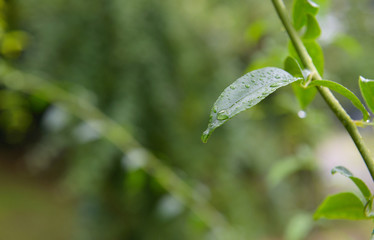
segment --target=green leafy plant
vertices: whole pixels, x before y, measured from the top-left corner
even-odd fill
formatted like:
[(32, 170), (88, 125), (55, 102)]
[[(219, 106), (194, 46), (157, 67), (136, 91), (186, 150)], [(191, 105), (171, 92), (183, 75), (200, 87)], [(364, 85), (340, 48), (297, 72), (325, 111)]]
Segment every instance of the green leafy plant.
[[(210, 114), (208, 128), (202, 135), (202, 141), (206, 142), (214, 130), (219, 127), (239, 113), (252, 107), (258, 103), (280, 87), (291, 84), (302, 109), (309, 105), (318, 91), (333, 112), (343, 125), (353, 140), (374, 180), (374, 160), (359, 132), (358, 127), (372, 126), (370, 114), (357, 96), (345, 87), (335, 82), (323, 79), (324, 67), (324, 59), (322, 50), (317, 41), (321, 33), (321, 30), (315, 16), (318, 12), (319, 6), (311, 0), (295, 0), (293, 4), (292, 21), (289, 17), (285, 6), (282, 0), (272, 0), (273, 5), (290, 39), (289, 54), (284, 63), (284, 69), (268, 67), (252, 71), (235, 81), (223, 91), (214, 104)], [(356, 177), (346, 168), (339, 166), (332, 170), (332, 174), (338, 173), (352, 180), (359, 190), (362, 196), (347, 192), (329, 196), (322, 203), (314, 214), (314, 218), (341, 219), (357, 220), (362, 219), (373, 219), (372, 204), (374, 197), (366, 185), (360, 178)], [(362, 96), (370, 110), (374, 112), (374, 81), (359, 77), (359, 84)], [(350, 100), (354, 106), (362, 112), (362, 119), (357, 121), (351, 118), (337, 100), (330, 90), (338, 93)]]

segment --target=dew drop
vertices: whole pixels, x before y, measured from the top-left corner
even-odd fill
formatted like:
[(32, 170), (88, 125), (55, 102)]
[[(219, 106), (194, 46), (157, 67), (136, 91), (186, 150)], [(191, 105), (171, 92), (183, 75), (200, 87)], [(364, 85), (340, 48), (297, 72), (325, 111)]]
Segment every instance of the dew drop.
[(306, 118), (307, 114), (305, 111), (301, 110), (297, 113), (297, 114), (299, 118), (303, 119)]
[(274, 83), (269, 86), (271, 87), (278, 87), (279, 85), (279, 83)]
[(251, 87), (247, 84), (244, 86), (247, 88)]
[(234, 86), (230, 86), (230, 87), (233, 91), (236, 87)]
[(218, 112), (217, 117), (218, 120), (224, 120), (229, 118), (229, 117), (226, 112), (225, 110), (220, 110), (222, 111)]
[(217, 113), (217, 109), (215, 105), (213, 108), (213, 112), (216, 113)]

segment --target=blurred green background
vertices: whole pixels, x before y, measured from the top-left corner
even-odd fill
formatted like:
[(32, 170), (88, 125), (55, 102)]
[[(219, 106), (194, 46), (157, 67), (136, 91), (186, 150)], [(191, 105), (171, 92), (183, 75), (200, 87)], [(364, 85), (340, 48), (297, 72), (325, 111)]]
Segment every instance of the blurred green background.
[[(372, 226), (365, 222), (325, 221), (312, 222), (312, 213), (328, 192), (335, 192), (339, 184), (331, 185), (325, 163), (330, 156), (356, 150), (350, 142), (343, 149), (340, 141), (346, 138), (343, 129), (318, 96), (310, 107), (304, 120), (298, 117), (299, 107), (290, 87), (283, 88), (252, 109), (238, 116), (215, 132), (207, 144), (200, 142), (200, 136), (207, 124), (211, 106), (225, 87), (249, 70), (267, 66), (281, 67), (286, 56), (288, 40), (270, 1), (248, 0), (244, 1), (214, 0), (100, 0), (80, 1), (58, 0), (0, 0), (1, 58), (19, 70), (46, 79), (51, 79), (74, 95), (87, 99), (128, 131), (145, 148), (157, 157), (193, 190), (186, 194), (202, 196), (227, 224), (222, 226), (200, 217), (199, 211), (180, 201), (158, 179), (144, 171), (141, 164), (132, 163), (127, 156), (83, 122), (64, 109), (33, 96), (0, 87), (0, 240), (47, 239), (107, 240), (200, 239), (218, 239), (230, 231), (230, 239), (290, 240), (307, 239), (368, 239)], [(318, 17), (323, 33), (320, 41), (325, 53), (325, 78), (337, 81), (359, 94), (357, 80), (359, 75), (373, 79), (374, 1), (318, 0), (321, 7)], [(361, 114), (346, 100), (339, 98), (352, 117), (359, 120)], [(373, 129), (364, 129), (363, 134), (373, 147)], [(367, 174), (361, 161), (354, 173)]]

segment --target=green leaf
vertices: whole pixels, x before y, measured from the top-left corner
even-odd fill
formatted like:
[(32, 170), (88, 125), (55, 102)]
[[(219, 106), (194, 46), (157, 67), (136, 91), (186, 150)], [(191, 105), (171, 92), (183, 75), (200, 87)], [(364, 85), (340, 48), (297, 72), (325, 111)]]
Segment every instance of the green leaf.
[(338, 167), (334, 167), (331, 171), (331, 174), (334, 174), (339, 173), (346, 177), (348, 177), (348, 178), (353, 176), (353, 174), (346, 168), (342, 166), (336, 166)]
[(316, 15), (319, 9), (319, 7), (317, 4), (310, 0), (295, 0), (294, 3), (292, 16), (293, 14), (293, 23), (296, 30), (299, 30), (306, 24), (307, 20), (307, 14), (311, 14), (312, 16)]
[(309, 104), (313, 101), (317, 92), (316, 88), (307, 88), (301, 87), (300, 83), (302, 82), (298, 81), (293, 83), (292, 84), (293, 91), (299, 103), (301, 109), (304, 110), (306, 109)]
[(258, 103), (280, 87), (285, 86), (300, 79), (293, 76), (287, 72), (281, 69), (272, 67), (268, 67), (250, 72), (238, 79), (223, 91), (213, 106), (212, 110), (211, 110), (209, 122), (207, 130), (202, 135), (202, 141), (206, 142), (214, 130), (239, 113), (250, 108)]
[(331, 172), (332, 174), (339, 173), (344, 176), (350, 178), (359, 189), (367, 201), (370, 199), (371, 195), (371, 193), (368, 187), (367, 186), (361, 179), (354, 176), (353, 175), (348, 169), (342, 166), (338, 166), (334, 168), (333, 168)]
[(324, 57), (322, 49), (318, 43), (314, 40), (310, 40), (304, 39), (303, 42), (317, 70), (322, 77), (324, 73)]
[(334, 195), (328, 196), (318, 208), (314, 215), (314, 219), (326, 218), (329, 219), (345, 219), (352, 220), (369, 219), (365, 216), (364, 209), (364, 205), (358, 197), (354, 194), (349, 192), (341, 193)]
[(311, 15), (312, 14), (307, 14), (307, 28), (305, 33), (303, 37), (305, 39), (316, 39), (320, 36), (321, 32), (321, 30), (317, 20), (316, 20), (315, 16)]
[(288, 56), (284, 62), (284, 67), (285, 71), (286, 71), (295, 77), (303, 77), (302, 69), (301, 68), (296, 59), (292, 57)]
[[(313, 100), (316, 94), (317, 90), (314, 88), (304, 88), (300, 86), (300, 81), (298, 81), (291, 84), (295, 95), (298, 100), (300, 107), (304, 110)], [(303, 77), (303, 74), (300, 66), (295, 58), (288, 56), (290, 57), (287, 57), (284, 63), (284, 69), (291, 74), (296, 77)]]
[[(303, 43), (307, 50), (317, 70), (321, 76), (323, 76), (324, 70), (324, 58), (322, 49), (318, 43), (314, 40), (307, 39), (303, 39)], [(301, 66), (304, 70), (305, 66), (302, 63), (295, 49), (292, 44), (291, 42), (289, 45), (289, 51), (290, 55), (296, 59), (301, 65)]]
[(370, 114), (366, 109), (365, 107), (357, 97), (349, 90), (343, 86), (335, 82), (326, 80), (313, 80), (308, 86), (308, 87), (321, 86), (326, 87), (344, 96), (350, 100), (353, 104), (356, 107), (362, 112), (363, 116), (363, 118), (365, 121), (370, 119)]
[(361, 92), (362, 95), (371, 111), (374, 113), (374, 80), (366, 79), (364, 77), (360, 76), (359, 79), (359, 84)]

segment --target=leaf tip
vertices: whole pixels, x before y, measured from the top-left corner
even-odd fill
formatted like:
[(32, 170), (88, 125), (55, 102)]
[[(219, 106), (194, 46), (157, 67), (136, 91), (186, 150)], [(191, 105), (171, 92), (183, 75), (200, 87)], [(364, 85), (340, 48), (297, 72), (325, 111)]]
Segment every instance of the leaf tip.
[(344, 176), (349, 177), (353, 177), (352, 171), (351, 173), (348, 169), (343, 166), (338, 166), (334, 167), (331, 171), (331, 174), (334, 175), (335, 173), (339, 173), (343, 175)]
[(201, 136), (201, 139), (203, 143), (207, 143), (208, 139), (211, 134), (211, 133), (208, 128), (207, 130), (205, 130)]

